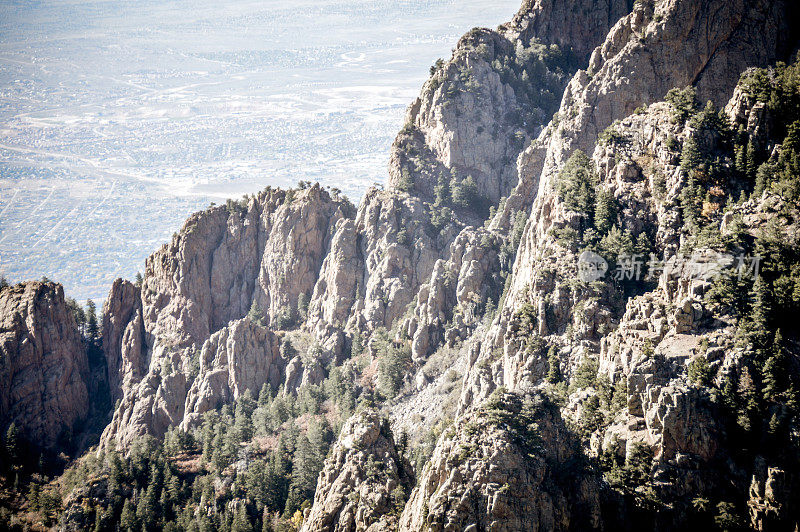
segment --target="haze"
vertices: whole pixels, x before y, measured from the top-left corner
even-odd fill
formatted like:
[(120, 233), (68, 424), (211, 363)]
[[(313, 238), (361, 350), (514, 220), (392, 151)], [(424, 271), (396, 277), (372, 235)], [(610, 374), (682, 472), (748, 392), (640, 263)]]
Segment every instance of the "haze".
[(459, 36), (473, 26), (493, 26), (512, 17), (520, 1), (365, 1), (225, 2), (200, 0), (193, 2), (0, 2), (0, 272), (13, 282), (45, 276), (62, 283), (71, 297), (102, 299), (116, 276), (131, 278), (144, 267), (144, 258), (170, 237), (190, 212), (270, 186), (289, 186), (306, 179), (341, 189), (356, 203), (368, 186), (385, 181), (389, 147), (403, 120), (404, 109), (414, 99), (436, 57), (448, 57)]

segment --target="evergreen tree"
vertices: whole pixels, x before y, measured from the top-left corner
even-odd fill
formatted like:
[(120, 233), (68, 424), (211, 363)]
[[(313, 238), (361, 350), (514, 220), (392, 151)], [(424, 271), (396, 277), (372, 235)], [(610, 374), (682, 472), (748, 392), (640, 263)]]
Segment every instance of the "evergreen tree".
[(611, 229), (607, 235), (600, 240), (600, 248), (606, 258), (613, 261), (622, 256), (632, 254), (635, 250), (633, 240), (629, 231), (622, 231), (619, 227), (615, 225)]
[(682, 125), (696, 112), (698, 104), (696, 97), (696, 89), (690, 86), (683, 89), (674, 88), (669, 91), (664, 99), (671, 104), (673, 108), (672, 121)]
[(685, 141), (683, 145), (680, 164), (684, 172), (688, 174), (693, 170), (699, 167), (703, 163), (703, 158), (696, 140), (690, 136)]
[(268, 470), (266, 492), (266, 506), (274, 511), (282, 511), (286, 503), (288, 495), (288, 478), (290, 474), (290, 464), (287, 459), (288, 451), (282, 437), (281, 437), (275, 450), (271, 453), (268, 466)]
[(157, 465), (154, 463), (151, 467), (150, 477), (144, 495), (136, 506), (136, 514), (137, 518), (142, 524), (143, 529), (149, 530), (153, 530), (157, 528), (160, 514), (159, 504), (161, 476)]
[(591, 216), (595, 202), (594, 193), (596, 186), (596, 179), (591, 160), (580, 150), (575, 150), (559, 173), (557, 184), (557, 191), (560, 199), (567, 209)]
[(7, 429), (4, 440), (5, 453), (9, 464), (12, 468), (16, 468), (20, 466), (21, 450), (20, 431), (14, 422), (12, 422)]
[(78, 303), (75, 299), (71, 298), (67, 298), (66, 302), (74, 318), (80, 332), (82, 336), (86, 337), (86, 315), (84, 310)]
[(90, 343), (96, 344), (99, 338), (99, 329), (95, 303), (90, 298), (87, 302), (86, 308), (87, 337)]
[(213, 460), (214, 441), (215, 434), (216, 432), (215, 425), (217, 414), (215, 411), (209, 411), (204, 414), (203, 422), (200, 433), (201, 433), (202, 449), (202, 461), (207, 464)]
[(612, 194), (605, 190), (601, 189), (597, 193), (594, 218), (594, 226), (600, 235), (605, 235), (616, 224), (617, 212), (615, 200)]
[(763, 356), (765, 350), (767, 345), (771, 312), (771, 300), (768, 287), (763, 278), (760, 276), (755, 279), (750, 295), (752, 306), (749, 318), (749, 336), (754, 345), (757, 354)]
[(748, 164), (747, 163), (747, 152), (745, 146), (741, 145), (736, 147), (735, 152), (735, 168), (742, 176), (746, 176)]
[(254, 529), (247, 513), (246, 504), (239, 504), (236, 508), (231, 526), (231, 532), (252, 532)]
[(265, 319), (264, 314), (260, 307), (254, 299), (251, 305), (250, 309), (248, 313), (248, 317), (250, 321), (258, 325), (263, 326), (265, 325)]
[(681, 192), (680, 198), (681, 208), (684, 224), (690, 233), (695, 233), (699, 228), (698, 224), (701, 211), (700, 205), (702, 192), (700, 187), (696, 182), (694, 172), (690, 172), (687, 184)]
[(269, 383), (265, 382), (262, 387), (259, 393), (257, 403), (258, 407), (268, 407), (272, 400), (272, 389)]
[(410, 172), (406, 166), (401, 169), (401, 176), (398, 182), (397, 189), (402, 192), (411, 192), (414, 187), (414, 180)]
[(554, 384), (562, 381), (563, 379), (560, 369), (560, 363), (555, 346), (550, 346), (548, 353), (548, 372), (546, 378), (547, 382)]
[(751, 138), (748, 142), (746, 150), (746, 176), (751, 181), (755, 181), (757, 170), (759, 166), (759, 156), (755, 144)]
[(293, 457), (293, 466), (286, 508), (286, 512), (292, 512), (300, 508), (304, 501), (312, 499), (316, 485), (317, 476), (321, 468), (321, 459), (316, 448), (314, 449), (306, 434), (301, 434), (298, 438), (296, 448)]
[(238, 439), (238, 443), (249, 441), (253, 436), (254, 430), (252, 420), (252, 414), (256, 407), (256, 403), (252, 396), (251, 390), (247, 389), (237, 401), (235, 409), (235, 414), (234, 431)]
[(118, 493), (121, 489), (125, 481), (125, 476), (124, 465), (120, 456), (116, 449), (109, 450), (108, 458), (109, 466), (108, 489), (110, 494)]
[(705, 356), (701, 354), (694, 359), (689, 365), (688, 370), (689, 381), (700, 386), (708, 386), (712, 383), (713, 371), (708, 362)]
[(769, 357), (764, 365), (762, 383), (763, 381), (763, 395), (765, 400), (770, 401), (779, 401), (781, 397), (789, 388), (789, 370), (788, 359), (785, 353), (781, 332), (777, 331), (775, 335), (772, 353)]
[(457, 206), (466, 209), (476, 209), (480, 207), (479, 202), (480, 194), (476, 182), (472, 176), (469, 176), (461, 182), (456, 182), (452, 189), (452, 203)]
[(619, 378), (618, 378), (613, 388), (610, 404), (612, 412), (618, 412), (627, 406), (628, 401), (627, 384), (627, 380), (624, 376)]
[(753, 428), (753, 421), (758, 417), (758, 404), (756, 390), (749, 369), (745, 367), (742, 371), (739, 380), (735, 396), (728, 399), (729, 403), (734, 405), (737, 415), (737, 424), (745, 433), (749, 433)]
[(298, 299), (297, 306), (299, 315), (302, 320), (306, 319), (310, 302), (309, 294), (302, 292), (298, 295)]
[(125, 499), (120, 517), (120, 529), (126, 532), (139, 532), (139, 528), (135, 514), (130, 499)]
[(444, 174), (440, 174), (438, 178), (437, 184), (434, 188), (435, 201), (434, 206), (445, 206), (450, 204), (451, 200), (451, 195), (450, 180)]

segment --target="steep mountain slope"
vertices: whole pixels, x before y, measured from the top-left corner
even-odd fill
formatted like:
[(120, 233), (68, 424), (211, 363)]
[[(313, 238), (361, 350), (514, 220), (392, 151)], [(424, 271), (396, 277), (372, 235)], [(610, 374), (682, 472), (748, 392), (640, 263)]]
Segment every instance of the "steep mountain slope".
[[(800, 73), (796, 6), (782, 1), (669, 0), (628, 2), (538, 1), (526, 2), (513, 21), (495, 30), (474, 30), (461, 39), (450, 61), (436, 64), (391, 151), (390, 190), (369, 190), (357, 209), (336, 192), (304, 184), (297, 190), (271, 190), (193, 215), (171, 241), (148, 259), (141, 283), (115, 282), (104, 308), (103, 341), (111, 396), (119, 401), (96, 453), (86, 455), (49, 488), (65, 496), (63, 528), (148, 528), (355, 530), (631, 530), (694, 527), (792, 529), (798, 526), (800, 396), (800, 339), (792, 318), (800, 308)], [(605, 262), (606, 274), (584, 278), (587, 257)]]
[(3, 384), (0, 393), (0, 423), (4, 427), (14, 423), (19, 432), (19, 436), (44, 447), (53, 447), (64, 432), (71, 430), (74, 423), (85, 419), (89, 402), (87, 387), (89, 368), (86, 351), (71, 312), (67, 306), (62, 287), (51, 282), (30, 282), (0, 289), (0, 380)]
[[(516, 168), (513, 163), (519, 153), (541, 130), (557, 109), (565, 85), (575, 71), (586, 64), (589, 52), (600, 43), (613, 24), (631, 9), (629, 0), (613, 0), (606, 2), (526, 2), (513, 21), (495, 30), (475, 28), (459, 41), (449, 62), (439, 61), (431, 68), (431, 77), (425, 84), (420, 95), (408, 109), (405, 127), (392, 146), (389, 186), (432, 200), (439, 181), (445, 180), (459, 186), (468, 183), (475, 187), (477, 214), (485, 216), (485, 209), (507, 195), (517, 182)], [(564, 38), (580, 33), (580, 39)]]

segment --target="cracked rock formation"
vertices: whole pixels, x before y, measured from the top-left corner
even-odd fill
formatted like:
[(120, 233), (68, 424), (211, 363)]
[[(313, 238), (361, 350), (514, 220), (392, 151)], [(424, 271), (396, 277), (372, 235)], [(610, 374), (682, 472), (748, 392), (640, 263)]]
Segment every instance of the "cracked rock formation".
[(0, 395), (0, 425), (4, 428), (14, 422), (22, 435), (32, 443), (48, 448), (55, 446), (60, 435), (76, 422), (84, 419), (88, 411), (87, 381), (89, 370), (86, 352), (72, 314), (66, 303), (62, 286), (51, 282), (32, 281), (0, 289)]

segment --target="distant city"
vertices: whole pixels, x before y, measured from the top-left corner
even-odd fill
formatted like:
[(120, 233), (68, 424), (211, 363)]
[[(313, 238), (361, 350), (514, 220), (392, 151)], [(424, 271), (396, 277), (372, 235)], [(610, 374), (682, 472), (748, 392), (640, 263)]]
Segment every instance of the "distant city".
[(425, 66), (449, 54), (457, 39), (477, 21), (490, 28), (511, 17), (520, 2), (434, 1), (310, 0), (249, 3), (200, 1), (167, 3), (147, 0), (133, 3), (101, 2), (0, 2), (0, 273), (12, 282), (46, 277), (64, 284), (69, 297), (103, 300), (114, 277), (133, 278), (144, 266), (144, 259), (178, 230), (187, 215), (210, 204), (272, 186), (292, 186), (302, 179), (341, 189), (356, 203), (371, 184), (385, 182), (389, 146), (403, 122), (403, 114), (429, 73)]

